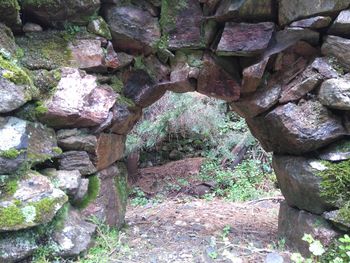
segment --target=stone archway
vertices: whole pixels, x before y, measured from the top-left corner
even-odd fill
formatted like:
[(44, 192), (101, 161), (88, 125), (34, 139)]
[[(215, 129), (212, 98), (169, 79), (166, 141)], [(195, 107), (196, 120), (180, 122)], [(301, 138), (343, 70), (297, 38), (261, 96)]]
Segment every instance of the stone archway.
[[(274, 166), (280, 186), (288, 204), (281, 207), (280, 229), (290, 242), (296, 242), (307, 228), (316, 235), (318, 231), (310, 222), (322, 220), (326, 225), (328, 236), (317, 236), (326, 242), (337, 233), (330, 229), (329, 221), (348, 232), (349, 223), (346, 217), (349, 205), (347, 164), (349, 159), (348, 136), (350, 41), (347, 34), (350, 22), (342, 20), (350, 1), (309, 1), (304, 4), (295, 5), (289, 1), (264, 0), (228, 1), (167, 0), (121, 1), (86, 1), (62, 0), (53, 6), (45, 2), (21, 1), (21, 6), (14, 0), (9, 4), (0, 4), (0, 11), (5, 14), (0, 25), (0, 172), (1, 176), (0, 231), (4, 233), (0, 243), (0, 261), (9, 262), (29, 257), (38, 246), (39, 239), (36, 227), (51, 222), (60, 208), (69, 201), (74, 208), (69, 209), (66, 227), (73, 227), (76, 231), (70, 248), (60, 247), (62, 256), (77, 255), (87, 247), (77, 245), (78, 237), (84, 234), (88, 245), (94, 226), (83, 222), (79, 215), (101, 215), (112, 225), (122, 225), (125, 210), (126, 194), (126, 172), (121, 161), (126, 135), (140, 116), (143, 108), (153, 103), (168, 90), (176, 92), (195, 91), (228, 101), (233, 109), (246, 119), (250, 129), (266, 150), (274, 153)], [(57, 230), (53, 235), (60, 246), (66, 236)], [(17, 241), (18, 236), (27, 241), (28, 235), (32, 236), (26, 246)], [(291, 226), (296, 222), (303, 227), (299, 230)], [(18, 10), (21, 10), (23, 22), (27, 22), (23, 28)], [(93, 15), (100, 9), (101, 18)], [(344, 180), (346, 184), (338, 184), (338, 180)]]

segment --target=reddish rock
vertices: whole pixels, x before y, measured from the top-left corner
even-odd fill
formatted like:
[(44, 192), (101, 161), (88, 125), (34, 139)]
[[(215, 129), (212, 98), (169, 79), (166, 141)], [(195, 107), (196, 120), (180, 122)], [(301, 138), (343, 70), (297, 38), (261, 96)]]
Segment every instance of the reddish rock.
[(113, 108), (112, 110), (113, 116), (111, 123), (111, 127), (109, 129), (110, 132), (122, 135), (127, 135), (131, 130), (138, 120), (141, 118), (142, 112), (141, 108), (137, 107), (129, 107), (128, 105), (117, 103)]
[(146, 71), (142, 70), (136, 70), (131, 72), (126, 82), (124, 89), (124, 95), (128, 98), (133, 100), (137, 106), (144, 108), (149, 106), (159, 99), (164, 95), (166, 91), (164, 87), (158, 86), (155, 82)]
[(257, 89), (260, 84), (264, 74), (266, 66), (269, 60), (269, 58), (265, 58), (257, 63), (250, 66), (244, 69), (243, 72), (242, 87), (241, 92), (242, 94), (247, 93), (253, 92)]
[(110, 134), (103, 133), (98, 136), (94, 159), (94, 163), (96, 167), (99, 171), (104, 169), (123, 157), (125, 145), (125, 136), (109, 133)]
[(104, 54), (101, 46), (101, 42), (100, 40), (90, 39), (76, 39), (78, 40), (74, 40), (69, 44), (69, 48), (71, 51), (72, 56), (75, 62), (80, 69), (91, 69), (101, 67), (104, 56)]
[(242, 23), (236, 23), (230, 22), (225, 24), (225, 28), (216, 51), (217, 54), (223, 56), (255, 56), (261, 54), (267, 47), (274, 31), (275, 26), (274, 23), (268, 22), (254, 24)]
[(318, 29), (327, 27), (331, 23), (332, 19), (331, 17), (325, 16), (315, 16), (317, 17), (313, 17), (297, 21), (294, 22), (289, 26), (293, 27), (297, 27), (314, 29)]
[(125, 215), (126, 207), (128, 196), (127, 179), (127, 175), (126, 168), (121, 164), (113, 165), (104, 170), (100, 171), (97, 175), (99, 182), (98, 196), (93, 202), (88, 205), (88, 207), (83, 210), (83, 215), (88, 218), (92, 215), (102, 220), (105, 220), (108, 225), (115, 227), (121, 228), (125, 221)]
[(124, 51), (128, 53), (139, 53), (148, 54), (152, 52), (153, 48), (156, 44), (161, 36), (159, 24), (157, 18), (153, 17), (146, 11), (141, 8), (132, 5), (126, 6), (120, 6), (109, 6), (105, 10), (105, 18), (110, 27), (114, 47), (118, 50)]
[(239, 99), (240, 95), (240, 86), (239, 81), (234, 78), (217, 63), (212, 56), (207, 54), (203, 60), (203, 66), (201, 67), (198, 79), (197, 91), (203, 94), (228, 101), (235, 101)]
[(107, 45), (106, 52), (103, 62), (103, 63), (106, 67), (114, 69), (119, 69), (127, 66), (131, 64), (133, 60), (133, 57), (125, 53), (120, 52), (118, 53), (114, 51), (113, 45), (109, 40)]
[(281, 154), (287, 153), (296, 155), (316, 150), (340, 138), (346, 134), (345, 130), (339, 117), (334, 115), (317, 101), (307, 101), (298, 105), (291, 103), (286, 104), (278, 107), (266, 115), (248, 119), (247, 122), (254, 136), (259, 140), (266, 151), (272, 151)]
[(62, 70), (61, 79), (52, 97), (44, 101), (45, 108), (47, 106), (47, 111), (41, 118), (42, 121), (54, 127), (87, 127), (99, 125), (108, 117), (109, 109), (111, 109), (115, 102), (117, 96), (109, 86), (97, 86), (96, 79), (94, 76), (88, 75), (78, 69), (68, 68), (63, 68)]
[(205, 47), (204, 40), (204, 35), (201, 30), (203, 17), (202, 9), (198, 0), (188, 0), (183, 3), (185, 1), (177, 0), (167, 1), (167, 5), (162, 5), (161, 17), (160, 21), (162, 28), (162, 33), (169, 36), (168, 45), (168, 49), (173, 50), (187, 48), (197, 49)]

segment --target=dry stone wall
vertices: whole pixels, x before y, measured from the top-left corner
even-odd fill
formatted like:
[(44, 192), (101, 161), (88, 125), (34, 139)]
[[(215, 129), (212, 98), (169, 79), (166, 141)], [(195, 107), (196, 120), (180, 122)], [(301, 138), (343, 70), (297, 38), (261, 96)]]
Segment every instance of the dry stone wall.
[(308, 1), (272, 0), (23, 0), (0, 1), (0, 262), (17, 262), (30, 258), (38, 247), (48, 245), (55, 248), (54, 254), (65, 257), (77, 256), (89, 247), (96, 226), (83, 220), (93, 215), (115, 226), (123, 225), (127, 194), (127, 173), (122, 161), (126, 135), (141, 115), (142, 109), (152, 104), (168, 91), (181, 92), (195, 91), (229, 102), (232, 109), (245, 118), (252, 132), (267, 151), (274, 153), (273, 164), (286, 203), (281, 206), (279, 232), (290, 243), (306, 253), (305, 244), (298, 242), (306, 231), (328, 244), (342, 231), (350, 231), (350, 142), (349, 138), (350, 82), (350, 0), (312, 0)]

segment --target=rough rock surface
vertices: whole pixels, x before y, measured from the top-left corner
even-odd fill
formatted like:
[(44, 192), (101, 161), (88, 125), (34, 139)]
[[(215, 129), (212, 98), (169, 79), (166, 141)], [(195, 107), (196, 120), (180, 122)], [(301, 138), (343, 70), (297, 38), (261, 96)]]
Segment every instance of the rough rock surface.
[(326, 247), (332, 244), (332, 240), (340, 235), (340, 232), (335, 231), (328, 222), (321, 217), (307, 212), (289, 207), (286, 203), (281, 203), (280, 207), (279, 216), (278, 233), (281, 238), (285, 238), (286, 242), (286, 245), (296, 249), (301, 253), (306, 256), (310, 256), (309, 244), (301, 239), (305, 233), (312, 235), (314, 239), (318, 240)]
[(341, 11), (336, 19), (333, 23), (328, 32), (330, 34), (335, 35), (346, 36), (350, 36), (350, 10), (343, 10), (345, 11)]
[(320, 160), (307, 158), (284, 155), (274, 155), (273, 160), (273, 165), (277, 178), (279, 186), (289, 206), (296, 207), (302, 210), (306, 210), (315, 214), (320, 214), (332, 208), (331, 202), (321, 195), (321, 185), (322, 178), (318, 173), (326, 168)]
[(62, 68), (61, 79), (52, 97), (44, 101), (45, 108), (47, 106), (47, 111), (41, 119), (44, 122), (55, 127), (86, 127), (95, 126), (101, 124), (108, 116), (109, 111), (115, 103), (117, 96), (113, 90), (108, 86), (97, 86), (96, 77), (92, 76), (73, 68)]
[(111, 32), (114, 45), (116, 49), (132, 53), (143, 53), (147, 54), (151, 52), (154, 46), (161, 36), (159, 24), (156, 18), (152, 17), (148, 12), (138, 7), (130, 5), (131, 6), (114, 6), (106, 9), (106, 20), (110, 27)]
[(18, 181), (16, 190), (12, 193), (5, 192), (3, 197), (0, 200), (0, 231), (11, 231), (29, 228), (31, 227), (50, 222), (53, 218), (58, 210), (67, 202), (68, 198), (62, 191), (54, 187), (48, 178), (36, 172), (29, 172), (23, 180)]
[(346, 134), (345, 130), (340, 119), (328, 110), (317, 101), (307, 101), (298, 105), (291, 103), (279, 106), (265, 116), (260, 116), (252, 119), (248, 119), (247, 122), (253, 133), (260, 141), (265, 149), (277, 153), (300, 154), (316, 150), (332, 142)]
[(343, 67), (344, 67), (348, 70), (350, 70), (350, 40), (348, 39), (329, 35), (331, 36), (327, 36), (322, 46), (322, 54), (335, 57)]
[(329, 14), (333, 14), (339, 11), (348, 7), (350, 3), (350, 0), (310, 0), (306, 2), (302, 1), (293, 2), (288, 0), (281, 0), (279, 4), (279, 24), (284, 25), (296, 20), (303, 18), (309, 17), (315, 15)]
[(79, 256), (83, 252), (89, 249), (93, 242), (92, 236), (96, 229), (96, 225), (86, 222), (82, 219), (81, 214), (77, 210), (70, 209), (62, 227), (53, 233), (53, 241), (57, 244), (58, 250), (57, 254), (64, 258), (69, 257), (74, 257)]
[(98, 196), (93, 202), (88, 205), (88, 207), (83, 210), (83, 214), (87, 217), (93, 215), (101, 219), (105, 219), (108, 224), (112, 226), (121, 227), (124, 223), (125, 212), (128, 194), (127, 181), (127, 175), (126, 168), (121, 164), (113, 165), (104, 170), (100, 171), (97, 175), (99, 182)]
[(350, 159), (350, 143), (348, 139), (344, 139), (339, 141), (335, 142), (328, 146), (322, 149), (318, 152), (318, 157), (323, 160), (331, 161), (335, 162), (336, 161), (341, 161), (345, 160)]
[(350, 110), (350, 82), (344, 79), (330, 79), (324, 82), (323, 82), (319, 91), (318, 97), (321, 103), (327, 107), (334, 109), (343, 110)]
[(267, 47), (270, 41), (275, 26), (274, 23), (268, 22), (254, 24), (242, 23), (226, 23), (225, 28), (216, 51), (217, 54), (223, 56), (255, 56), (261, 54)]
[(294, 22), (289, 26), (294, 27), (298, 27), (314, 29), (318, 29), (327, 27), (331, 22), (332, 21), (331, 17), (323, 16), (318, 16), (314, 17), (300, 20)]
[(68, 151), (63, 153), (60, 157), (59, 162), (59, 169), (62, 170), (77, 170), (83, 175), (87, 175), (95, 173), (97, 171), (96, 168), (91, 161), (88, 154), (86, 152), (82, 151)]

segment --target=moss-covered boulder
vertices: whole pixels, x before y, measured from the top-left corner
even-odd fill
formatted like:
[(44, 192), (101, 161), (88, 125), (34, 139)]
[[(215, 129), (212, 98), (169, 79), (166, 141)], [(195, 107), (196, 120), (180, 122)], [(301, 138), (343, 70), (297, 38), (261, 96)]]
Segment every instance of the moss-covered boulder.
[(0, 203), (0, 231), (11, 231), (29, 228), (38, 225), (44, 224), (50, 222), (63, 204), (67, 202), (68, 198), (61, 190), (55, 188), (48, 178), (34, 171), (29, 171), (24, 178), (16, 182), (15, 186), (11, 187), (11, 191), (6, 191), (1, 194)]
[(20, 8), (19, 4), (17, 0), (1, 0), (0, 3), (0, 12), (1, 16), (0, 21), (4, 23), (8, 26), (16, 30), (20, 29), (21, 24), (20, 13)]
[(21, 0), (22, 13), (26, 16), (32, 17), (39, 21), (44, 25), (47, 25), (57, 27), (63, 27), (64, 24), (68, 22), (75, 24), (83, 25), (87, 25), (89, 21), (91, 16), (95, 15), (98, 11), (100, 7), (100, 0), (34, 0)]
[(87, 29), (90, 33), (98, 35), (110, 40), (112, 39), (111, 33), (108, 25), (102, 17), (98, 17), (92, 20), (91, 20), (87, 27)]
[(39, 123), (34, 123), (13, 117), (7, 117), (5, 118), (0, 118), (0, 174), (5, 174), (20, 173), (27, 168), (34, 164), (41, 163), (58, 155), (56, 136), (54, 130), (50, 129)]

